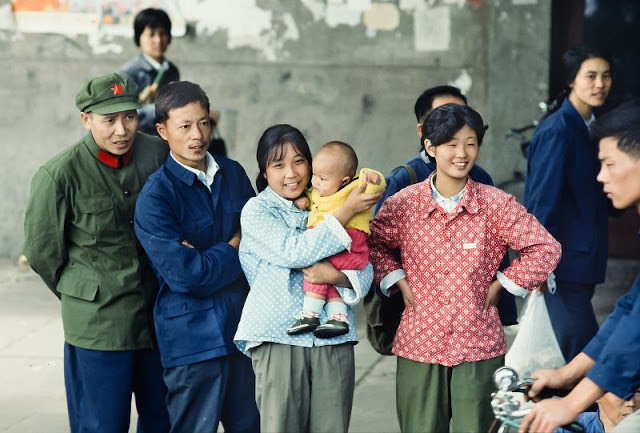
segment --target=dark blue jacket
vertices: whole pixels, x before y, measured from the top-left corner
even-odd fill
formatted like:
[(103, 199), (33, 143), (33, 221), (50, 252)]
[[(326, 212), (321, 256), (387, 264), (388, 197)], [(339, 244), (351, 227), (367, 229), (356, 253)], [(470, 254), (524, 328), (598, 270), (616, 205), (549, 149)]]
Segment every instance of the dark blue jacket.
[[(156, 77), (158, 72), (141, 53), (140, 55), (130, 61), (121, 67), (120, 73), (127, 76), (135, 82), (138, 87), (138, 91), (142, 92), (144, 88), (152, 84)], [(139, 124), (138, 129), (143, 132), (154, 135), (158, 135), (155, 126), (155, 104), (146, 104), (138, 110), (139, 118)], [(169, 65), (168, 70), (164, 73), (158, 86), (162, 87), (171, 82), (180, 80), (180, 76), (178, 68), (172, 62), (168, 61)]]
[[(239, 227), (240, 212), (247, 200), (255, 195), (245, 171), (237, 162), (221, 157), (215, 157), (220, 168), (215, 176), (211, 192), (191, 173), (169, 156), (164, 164), (148, 179), (137, 200), (134, 222), (136, 234), (147, 254), (160, 283), (160, 288), (154, 310), (154, 319), (163, 366), (168, 367), (190, 364), (226, 355), (236, 351), (233, 339), (248, 290), (248, 286), (241, 269), (237, 250), (227, 243)], [(194, 248), (182, 245), (183, 240), (188, 241)]]
[(560, 109), (548, 117), (538, 126), (530, 144), (527, 175), (524, 192), (524, 205), (562, 245), (562, 258), (555, 272), (557, 280), (589, 284), (597, 284), (604, 281), (607, 257), (608, 223), (608, 201), (596, 179), (600, 167), (597, 144), (590, 142), (587, 124), (566, 98)]
[(597, 333), (585, 348), (583, 352), (597, 362), (588, 372), (587, 377), (605, 390), (613, 393), (625, 400), (629, 399), (640, 387), (640, 275), (629, 292), (618, 300), (614, 310)]

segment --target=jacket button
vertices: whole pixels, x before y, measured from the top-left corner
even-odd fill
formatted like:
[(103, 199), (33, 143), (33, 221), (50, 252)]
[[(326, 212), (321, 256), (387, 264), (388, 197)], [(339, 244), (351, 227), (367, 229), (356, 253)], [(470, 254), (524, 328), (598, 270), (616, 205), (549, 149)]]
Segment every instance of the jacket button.
[(130, 191), (128, 190), (124, 190), (123, 192), (125, 196), (128, 196), (126, 197), (130, 196)]

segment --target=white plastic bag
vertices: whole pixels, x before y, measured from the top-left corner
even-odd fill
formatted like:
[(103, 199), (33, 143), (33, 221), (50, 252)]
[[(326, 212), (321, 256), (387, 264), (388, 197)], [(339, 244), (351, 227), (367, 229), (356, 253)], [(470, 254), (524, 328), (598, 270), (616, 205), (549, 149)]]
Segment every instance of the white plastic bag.
[(558, 345), (550, 320), (544, 299), (544, 295), (535, 290), (529, 295), (525, 305), (525, 309), (520, 320), (519, 329), (513, 342), (505, 357), (505, 365), (516, 370), (520, 378), (530, 377), (535, 370), (542, 368), (558, 368), (564, 366), (566, 362)]

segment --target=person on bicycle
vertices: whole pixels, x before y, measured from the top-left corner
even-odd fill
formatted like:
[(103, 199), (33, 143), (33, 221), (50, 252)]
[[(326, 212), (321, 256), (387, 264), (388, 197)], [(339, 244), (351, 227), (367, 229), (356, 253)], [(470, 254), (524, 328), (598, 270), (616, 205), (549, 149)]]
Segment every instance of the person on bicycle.
[[(538, 370), (532, 375), (536, 380), (529, 393), (533, 398), (544, 388), (568, 388), (577, 384), (567, 396), (561, 399), (550, 399), (537, 403), (521, 424), (520, 432), (551, 432), (558, 427), (569, 423), (608, 391), (627, 401), (640, 386), (640, 279), (639, 275), (628, 293), (617, 301), (614, 311), (582, 351), (565, 366), (559, 369)], [(598, 158), (602, 164), (596, 180), (603, 185), (604, 192), (618, 210), (633, 206), (640, 214), (640, 104), (632, 103), (618, 108), (606, 114), (593, 125), (591, 133), (593, 140), (599, 144)], [(640, 432), (640, 412), (634, 412), (614, 428), (611, 432)]]

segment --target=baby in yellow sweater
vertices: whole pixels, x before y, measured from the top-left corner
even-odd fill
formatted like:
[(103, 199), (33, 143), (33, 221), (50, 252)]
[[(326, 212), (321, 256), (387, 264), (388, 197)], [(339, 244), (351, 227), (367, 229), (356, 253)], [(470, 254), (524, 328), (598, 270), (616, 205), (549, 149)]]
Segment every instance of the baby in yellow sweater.
[[(362, 169), (356, 177), (358, 160), (353, 148), (347, 144), (339, 141), (332, 141), (325, 144), (314, 156), (312, 164), (312, 177), (311, 181), (313, 188), (308, 194), (295, 200), (296, 207), (303, 209), (310, 208), (307, 227), (312, 228), (324, 219), (325, 215), (333, 213), (339, 208), (352, 190), (363, 182), (367, 182), (366, 193), (375, 193), (385, 189), (384, 175), (374, 170)], [(329, 338), (349, 333), (349, 328), (346, 305), (333, 285), (325, 284), (314, 284), (305, 279), (303, 284), (305, 292), (302, 314), (287, 331), (291, 335), (314, 331), (315, 336), (321, 338)], [(368, 263), (368, 255), (367, 236), (370, 232), (369, 223), (372, 213), (371, 208), (356, 215), (344, 226), (352, 241), (350, 250), (341, 252), (326, 259), (337, 269), (363, 269)], [(319, 316), (325, 307), (328, 319), (325, 324), (320, 325)]]

